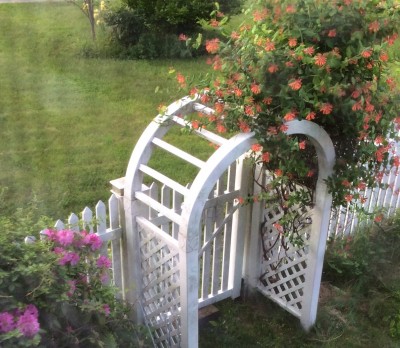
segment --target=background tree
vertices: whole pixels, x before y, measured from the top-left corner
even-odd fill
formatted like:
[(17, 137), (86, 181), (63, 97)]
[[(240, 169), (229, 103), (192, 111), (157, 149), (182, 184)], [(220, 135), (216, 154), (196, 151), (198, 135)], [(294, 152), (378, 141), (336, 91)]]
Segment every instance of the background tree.
[[(157, 32), (181, 34), (179, 33), (191, 33), (199, 29), (199, 21), (203, 19), (208, 19), (212, 11), (215, 7), (215, 1), (211, 0), (171, 0), (167, 1), (163, 0), (126, 0), (127, 6), (143, 19), (143, 21), (150, 31)], [(230, 13), (240, 10), (241, 0), (223, 0), (220, 4), (220, 11)]]

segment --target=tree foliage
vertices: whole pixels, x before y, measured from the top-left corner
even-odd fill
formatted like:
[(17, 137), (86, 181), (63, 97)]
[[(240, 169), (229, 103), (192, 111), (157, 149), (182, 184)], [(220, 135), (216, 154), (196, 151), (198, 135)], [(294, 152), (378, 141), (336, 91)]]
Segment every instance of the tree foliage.
[[(207, 19), (215, 6), (215, 1), (211, 0), (171, 0), (167, 1), (163, 0), (125, 0), (128, 7), (135, 12), (138, 16), (142, 18), (145, 24), (151, 32), (170, 33), (178, 34), (183, 33), (187, 34), (192, 32), (199, 28), (198, 22), (203, 19)], [(228, 1), (224, 0), (220, 10), (229, 13), (233, 11), (237, 11), (240, 6), (241, 0)]]

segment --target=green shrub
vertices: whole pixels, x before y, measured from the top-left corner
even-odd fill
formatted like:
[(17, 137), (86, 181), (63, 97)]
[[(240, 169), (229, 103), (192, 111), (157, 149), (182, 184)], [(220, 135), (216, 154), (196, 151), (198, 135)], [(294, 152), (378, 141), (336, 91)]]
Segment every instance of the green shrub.
[(122, 7), (114, 10), (105, 11), (103, 18), (106, 25), (110, 28), (110, 32), (112, 40), (116, 41), (124, 47), (128, 47), (134, 45), (139, 41), (140, 37), (146, 30), (146, 28), (143, 19), (137, 13), (130, 9), (126, 7)]
[[(111, 262), (107, 257), (98, 255), (102, 242), (96, 234), (64, 230), (58, 232), (46, 229), (46, 239), (39, 242), (39, 226), (43, 227), (45, 219), (41, 219), (38, 224), (34, 222), (34, 213), (20, 209), (12, 218), (0, 217), (0, 347), (11, 347), (41, 346), (50, 347), (132, 347), (137, 346), (138, 329), (129, 318), (130, 307), (115, 298), (116, 290), (109, 282), (109, 269)], [(29, 241), (24, 242), (25, 235), (31, 235)]]
[(142, 19), (150, 32), (167, 33), (172, 33), (176, 34), (194, 32), (199, 28), (198, 22), (199, 20), (209, 18), (211, 12), (214, 6), (214, 1), (208, 0), (192, 0), (188, 1), (184, 0), (171, 0), (167, 1), (151, 0), (125, 0), (128, 7), (136, 12)]
[[(190, 58), (204, 53), (205, 49), (193, 50), (192, 43), (188, 36), (200, 31), (204, 34), (201, 23), (208, 23), (211, 17), (223, 15), (218, 11), (212, 9), (216, 6), (214, 1), (207, 1), (193, 0), (189, 1), (176, 0), (167, 2), (140, 0), (127, 0), (125, 5), (116, 9), (110, 8), (102, 11), (102, 19), (109, 30), (110, 40), (119, 47), (115, 50), (114, 55), (120, 58), (143, 59), (166, 58)], [(224, 0), (218, 7), (222, 12), (237, 13), (241, 6), (242, 0), (235, 0), (231, 2)]]
[(366, 283), (382, 285), (390, 291), (396, 288), (396, 284), (391, 284), (392, 275), (391, 273), (392, 265), (399, 261), (397, 250), (400, 240), (400, 221), (399, 214), (398, 214), (389, 221), (385, 221), (383, 228), (381, 223), (375, 225), (368, 229), (360, 229), (354, 236), (338, 237), (329, 241), (325, 256), (324, 273), (325, 280), (337, 283), (345, 283), (350, 282), (356, 284), (361, 289), (368, 291), (368, 287), (363, 287)]

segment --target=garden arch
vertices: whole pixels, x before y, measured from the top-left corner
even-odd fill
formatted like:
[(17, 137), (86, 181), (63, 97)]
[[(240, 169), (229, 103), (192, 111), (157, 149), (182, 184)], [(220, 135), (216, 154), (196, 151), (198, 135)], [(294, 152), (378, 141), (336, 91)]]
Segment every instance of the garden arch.
[[(255, 141), (253, 133), (242, 133), (226, 139), (206, 130), (192, 130), (198, 135), (219, 146), (206, 162), (162, 140), (164, 136), (173, 125), (184, 127), (189, 124), (181, 117), (197, 111), (211, 115), (213, 110), (201, 104), (197, 98), (185, 97), (169, 106), (164, 115), (158, 115), (144, 131), (131, 155), (125, 178), (123, 200), (125, 219), (123, 252), (127, 261), (123, 271), (123, 284), (125, 298), (136, 305), (136, 321), (145, 322), (153, 328), (155, 344), (160, 347), (198, 347), (198, 308), (229, 297), (239, 297), (242, 277), (249, 280), (251, 286), (255, 281), (251, 266), (257, 260), (250, 253), (257, 248), (257, 239), (249, 231), (249, 205), (239, 209), (238, 197), (249, 193), (248, 172), (245, 165), (244, 156)], [(308, 135), (317, 150), (319, 165), (319, 175), (309, 252), (311, 261), (308, 266), (303, 311), (299, 318), (307, 329), (314, 323), (329, 219), (331, 199), (324, 181), (331, 174), (334, 158), (333, 145), (326, 133), (317, 125), (307, 121), (293, 121), (288, 123), (287, 134), (303, 134)], [(199, 172), (190, 186), (184, 186), (150, 167), (148, 163), (155, 148), (159, 148), (198, 168)], [(162, 187), (153, 184), (149, 186), (144, 185), (145, 176), (160, 183)], [(249, 246), (246, 257), (245, 244)]]

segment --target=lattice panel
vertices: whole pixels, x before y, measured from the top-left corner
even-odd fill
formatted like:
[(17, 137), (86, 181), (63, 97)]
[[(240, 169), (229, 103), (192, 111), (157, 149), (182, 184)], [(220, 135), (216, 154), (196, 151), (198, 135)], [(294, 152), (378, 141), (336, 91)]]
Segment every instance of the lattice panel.
[(308, 255), (308, 248), (307, 241), (309, 241), (311, 224), (310, 212), (305, 211), (301, 219), (298, 223), (297, 228), (306, 244), (303, 247), (295, 246), (290, 242), (290, 236), (286, 237), (283, 241), (280, 239), (281, 235), (278, 227), (273, 225), (279, 222), (283, 215), (283, 211), (278, 207), (265, 209), (265, 224), (262, 232), (263, 244), (263, 256), (258, 288), (266, 295), (272, 298), (295, 314), (299, 316), (302, 308), (302, 299), (304, 294), (303, 290), (306, 279), (305, 274), (307, 269)]
[(140, 233), (141, 264), (143, 275), (142, 281), (143, 287), (143, 307), (147, 324), (151, 327), (153, 338), (157, 347), (180, 347), (180, 330), (181, 326), (180, 317), (180, 298), (179, 275), (179, 257), (178, 252), (170, 248), (152, 232), (142, 229)]

